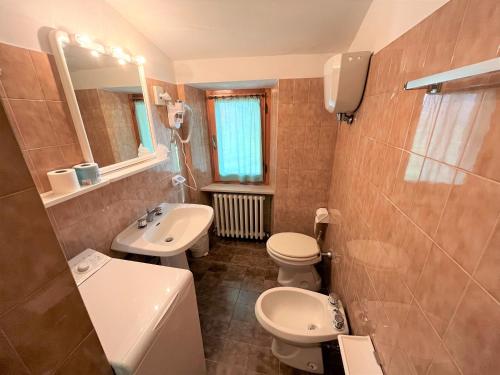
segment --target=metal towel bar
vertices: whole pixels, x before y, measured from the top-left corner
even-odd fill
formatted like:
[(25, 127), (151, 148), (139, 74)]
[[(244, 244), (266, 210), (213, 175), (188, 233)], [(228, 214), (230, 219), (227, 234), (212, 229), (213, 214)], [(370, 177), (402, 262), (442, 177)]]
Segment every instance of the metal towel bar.
[(499, 57), (454, 69), (448, 71), (435, 74), (407, 82), (404, 86), (405, 90), (410, 90), (423, 88), (427, 87), (429, 93), (436, 93), (440, 92), (442, 83), (489, 73), (500, 71), (500, 57)]

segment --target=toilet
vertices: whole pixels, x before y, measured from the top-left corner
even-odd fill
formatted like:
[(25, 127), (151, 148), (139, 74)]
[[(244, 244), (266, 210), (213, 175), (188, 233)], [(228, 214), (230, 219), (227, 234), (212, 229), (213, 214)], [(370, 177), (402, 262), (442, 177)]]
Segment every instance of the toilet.
[(306, 289), (313, 291), (319, 291), (321, 284), (321, 279), (313, 264), (321, 262), (321, 255), (319, 246), (315, 238), (303, 234), (290, 232), (283, 232), (271, 236), (268, 240), (266, 244), (267, 251), (269, 255), (279, 267), (279, 271), (277, 280), (280, 285), (286, 287), (296, 287)]
[(349, 330), (343, 306), (340, 300), (315, 292), (299, 288), (289, 287), (276, 287), (263, 292), (256, 301), (255, 308), (256, 319), (263, 328), (273, 336), (273, 340), (271, 348), (273, 354), (279, 361), (297, 369), (323, 375), (324, 371), (321, 343), (338, 339), (345, 375), (383, 375), (379, 359), (369, 336), (349, 336)]

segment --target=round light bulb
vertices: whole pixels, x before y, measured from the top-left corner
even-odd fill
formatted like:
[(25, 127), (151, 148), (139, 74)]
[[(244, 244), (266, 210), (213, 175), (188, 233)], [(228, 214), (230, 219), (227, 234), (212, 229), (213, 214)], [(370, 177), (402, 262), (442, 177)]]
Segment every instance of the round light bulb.
[(142, 56), (136, 56), (135, 59), (136, 63), (141, 65), (145, 63), (145, 58)]

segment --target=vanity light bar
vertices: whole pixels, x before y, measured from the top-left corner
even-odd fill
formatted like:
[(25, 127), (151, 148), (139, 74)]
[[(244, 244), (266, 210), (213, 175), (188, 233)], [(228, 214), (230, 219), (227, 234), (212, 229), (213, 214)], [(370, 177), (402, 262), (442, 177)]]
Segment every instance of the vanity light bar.
[(74, 34), (74, 38), (77, 43), (81, 46), (87, 48), (93, 43), (91, 38), (87, 35), (81, 34)]
[(73, 40), (79, 45), (83, 48), (86, 48), (91, 50), (92, 55), (97, 56), (100, 54), (104, 54), (108, 53), (112, 56), (118, 59), (119, 63), (122, 64), (134, 62), (138, 65), (143, 65), (146, 61), (143, 56), (137, 56), (133, 57), (125, 52), (119, 47), (111, 47), (108, 49), (102, 45), (92, 40), (88, 35), (82, 34), (73, 34)]
[(119, 63), (125, 62), (129, 62), (129, 64), (132, 60), (131, 56), (123, 51), (120, 47), (112, 47), (111, 50), (111, 55), (116, 58), (121, 62)]
[(99, 54), (104, 54), (106, 51), (104, 46), (98, 43), (93, 41), (89, 36), (82, 34), (74, 34), (74, 39), (82, 48), (86, 48), (91, 50), (94, 51)]
[(144, 57), (142, 56), (137, 56), (133, 59), (135, 60), (136, 64), (141, 65), (143, 65), (146, 61)]

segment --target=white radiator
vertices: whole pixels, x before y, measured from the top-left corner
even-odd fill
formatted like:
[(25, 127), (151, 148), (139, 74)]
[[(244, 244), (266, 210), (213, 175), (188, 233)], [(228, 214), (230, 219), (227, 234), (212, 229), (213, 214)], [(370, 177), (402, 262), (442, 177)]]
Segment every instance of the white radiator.
[(235, 194), (213, 194), (213, 206), (215, 213), (217, 235), (226, 237), (256, 239), (263, 239), (265, 235), (264, 230), (264, 204), (265, 196), (257, 195)]

